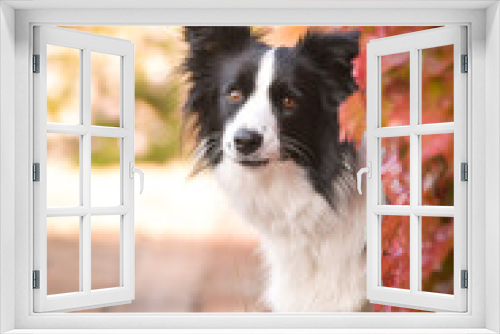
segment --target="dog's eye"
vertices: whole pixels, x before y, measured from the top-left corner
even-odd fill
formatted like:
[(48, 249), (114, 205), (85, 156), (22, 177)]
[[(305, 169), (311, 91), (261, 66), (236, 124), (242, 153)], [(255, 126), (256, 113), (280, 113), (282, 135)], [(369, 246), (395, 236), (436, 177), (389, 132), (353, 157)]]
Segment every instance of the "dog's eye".
[(282, 104), (283, 108), (290, 110), (295, 108), (296, 104), (295, 100), (293, 98), (289, 97), (286, 97), (282, 99)]
[(234, 89), (230, 91), (228, 95), (228, 99), (233, 102), (240, 102), (243, 100), (244, 96), (242, 92), (241, 91), (237, 89)]

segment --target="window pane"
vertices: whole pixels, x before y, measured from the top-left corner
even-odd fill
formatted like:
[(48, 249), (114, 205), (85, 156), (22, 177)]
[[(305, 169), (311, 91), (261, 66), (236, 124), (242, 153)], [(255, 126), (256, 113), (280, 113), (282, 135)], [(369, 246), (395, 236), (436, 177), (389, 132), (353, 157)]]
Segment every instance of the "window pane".
[(389, 137), (380, 139), (381, 147), (381, 182), (382, 184), (381, 205), (410, 205), (410, 141), (408, 136), (403, 137)]
[(92, 216), (91, 221), (91, 290), (98, 289), (116, 287), (120, 287), (120, 234), (121, 216)]
[(57, 123), (76, 124), (80, 124), (80, 50), (76, 49), (52, 45), (47, 45), (47, 121)]
[(121, 204), (120, 159), (120, 138), (102, 137), (92, 137), (91, 144), (92, 150), (91, 193), (91, 206), (117, 206)]
[(381, 270), (382, 276), (381, 278), (382, 286), (403, 289), (410, 289), (410, 216), (381, 216), (381, 234), (382, 238), (381, 243)]
[(74, 292), (80, 291), (79, 274), (80, 260), (80, 246), (79, 242), (80, 234), (80, 217), (49, 217), (47, 220), (47, 295)]
[(454, 48), (452, 44), (447, 46), (443, 46), (421, 50), (422, 66), (422, 74), (421, 78), (422, 86), (421, 95), (422, 99), (421, 104), (421, 119), (423, 124), (427, 123), (454, 122), (454, 56), (453, 58)]
[(450, 217), (421, 217), (422, 241), (422, 291), (450, 294), (454, 294), (453, 282), (454, 260), (454, 220)]
[(382, 127), (391, 126), (401, 126), (410, 124), (410, 52), (380, 56), (381, 68), (381, 118), (380, 122)]
[(56, 206), (80, 206), (80, 193), (79, 148), (80, 137), (77, 135), (61, 134), (47, 133), (47, 206), (51, 207)]
[(101, 126), (107, 126), (120, 127), (120, 120), (121, 62), (121, 56), (92, 52), (91, 57), (91, 124)]
[(429, 205), (450, 206), (454, 206), (454, 133), (447, 134), (421, 135), (422, 159), (422, 205)]

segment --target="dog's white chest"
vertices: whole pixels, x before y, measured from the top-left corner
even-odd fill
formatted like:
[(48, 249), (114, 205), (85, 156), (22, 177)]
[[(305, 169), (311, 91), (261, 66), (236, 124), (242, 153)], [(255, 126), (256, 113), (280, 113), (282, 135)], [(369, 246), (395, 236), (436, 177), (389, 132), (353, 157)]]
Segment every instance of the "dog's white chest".
[(262, 168), (249, 169), (230, 162), (223, 162), (215, 169), (216, 177), (226, 193), (230, 202), (239, 212), (245, 221), (257, 228), (261, 235), (263, 253), (269, 268), (269, 281), (266, 298), (273, 310), (290, 312), (305, 311), (354, 311), (360, 308), (364, 300), (365, 260), (362, 253), (364, 244), (363, 215), (356, 206), (346, 214), (338, 215), (312, 187), (302, 169), (291, 162), (278, 163)]
[(270, 270), (270, 280), (267, 292), (267, 301), (274, 311), (283, 312), (340, 312), (359, 311), (365, 301), (365, 262), (360, 252), (353, 252), (347, 248), (354, 246), (346, 243), (337, 244), (324, 240), (318, 240), (316, 245), (301, 244), (302, 240), (288, 240), (280, 245), (264, 243), (263, 245)]

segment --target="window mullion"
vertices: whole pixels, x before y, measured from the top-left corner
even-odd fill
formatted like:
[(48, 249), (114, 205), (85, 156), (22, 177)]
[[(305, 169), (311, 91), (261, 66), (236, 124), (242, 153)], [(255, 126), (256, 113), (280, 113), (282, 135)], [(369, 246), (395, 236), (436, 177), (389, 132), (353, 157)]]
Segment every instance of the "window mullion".
[(71, 134), (78, 135), (82, 136), (90, 132), (91, 135), (103, 137), (122, 138), (130, 135), (130, 131), (128, 129), (97, 126), (86, 125), (73, 125), (54, 123), (47, 123), (46, 128), (48, 133)]
[(409, 135), (411, 131), (411, 127), (409, 126), (394, 126), (392, 127), (380, 127), (373, 130), (373, 135), (379, 138), (396, 137), (407, 136)]
[(379, 138), (396, 137), (404, 136), (408, 136), (412, 133), (419, 135), (428, 135), (437, 134), (454, 133), (454, 122), (448, 122), (446, 123), (418, 124), (411, 126), (405, 126), (383, 127), (373, 130), (373, 135)]
[(397, 205), (376, 205), (371, 207), (371, 212), (378, 215), (401, 215), (408, 216), (414, 214), (420, 217), (422, 216), (437, 217), (455, 217), (455, 210), (453, 206), (419, 206)]
[[(84, 292), (90, 293), (91, 289), (91, 216), (90, 212), (91, 202), (91, 135), (89, 130), (82, 137), (81, 159), (82, 199), (82, 204), (85, 209), (89, 210), (82, 218), (82, 224), (80, 249), (81, 263), (81, 270), (80, 275), (82, 282)], [(81, 74), (82, 82), (81, 95), (82, 99), (81, 104), (81, 111), (82, 125), (90, 130), (91, 118), (91, 67), (91, 58), (90, 50), (87, 48), (82, 51)]]
[(446, 123), (440, 123), (422, 124), (416, 125), (412, 128), (412, 132), (419, 135), (427, 135), (438, 134), (453, 133), (454, 131), (454, 123), (452, 122), (448, 122)]
[(128, 206), (98, 207), (88, 208), (81, 206), (77, 207), (53, 207), (47, 208), (47, 217), (61, 217), (80, 216), (82, 217), (90, 213), (92, 215), (120, 215), (127, 214), (132, 208)]
[[(419, 137), (414, 131), (418, 124), (419, 110), (419, 91), (420, 75), (419, 56), (418, 49), (410, 49), (410, 126), (411, 130), (410, 139), (410, 205), (413, 207), (419, 204), (419, 196), (420, 190), (419, 177), (420, 173), (419, 150)], [(410, 216), (410, 291), (415, 294), (418, 290), (418, 286), (420, 275), (419, 265), (420, 261), (419, 246), (419, 218), (413, 210)]]

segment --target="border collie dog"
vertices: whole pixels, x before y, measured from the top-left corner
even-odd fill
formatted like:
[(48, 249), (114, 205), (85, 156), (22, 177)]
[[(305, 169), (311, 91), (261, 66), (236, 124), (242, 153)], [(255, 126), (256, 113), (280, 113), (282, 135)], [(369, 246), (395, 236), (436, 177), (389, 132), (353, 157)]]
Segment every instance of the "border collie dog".
[(353, 143), (339, 138), (338, 106), (356, 90), (357, 86), (352, 75), (352, 59), (358, 55), (358, 32), (308, 33), (293, 47), (272, 47), (262, 42), (259, 34), (254, 34), (249, 27), (186, 27), (184, 33), (189, 48), (183, 66), (191, 84), (185, 108), (187, 116), (193, 116), (198, 145), (196, 150), (197, 170), (208, 168), (212, 171), (231, 204), (260, 234), (262, 251), (269, 270), (269, 280), (265, 299), (271, 310), (279, 312), (324, 311), (359, 311), (365, 303), (365, 235), (364, 202), (355, 190), (356, 151)]

